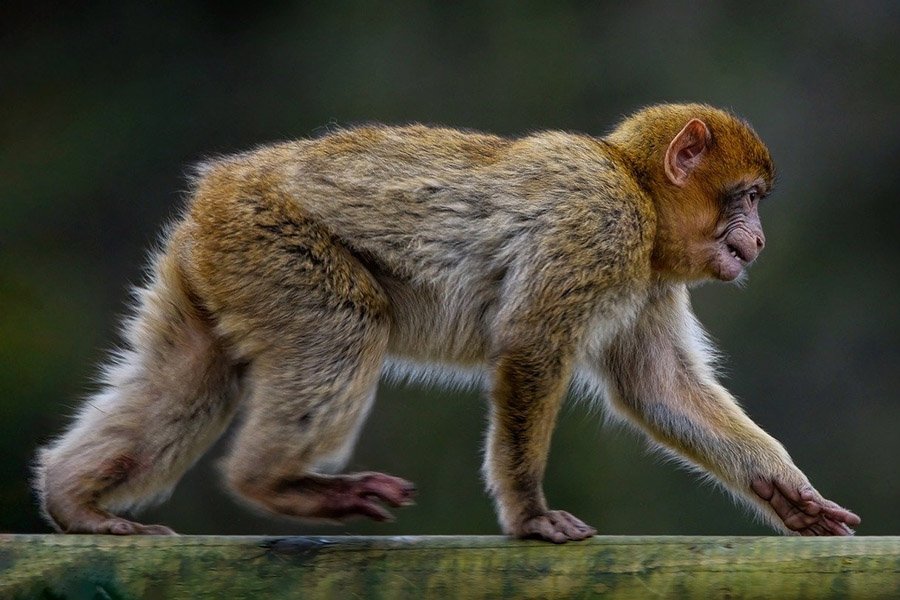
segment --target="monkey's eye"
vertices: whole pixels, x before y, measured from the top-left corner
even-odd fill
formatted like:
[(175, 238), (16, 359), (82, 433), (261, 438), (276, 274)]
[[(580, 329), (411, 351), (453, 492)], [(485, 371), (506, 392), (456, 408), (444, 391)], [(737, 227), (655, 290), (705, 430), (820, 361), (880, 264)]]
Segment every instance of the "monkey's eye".
[(747, 195), (748, 199), (751, 203), (751, 204), (756, 202), (759, 198), (759, 194), (758, 190), (754, 189), (748, 191)]

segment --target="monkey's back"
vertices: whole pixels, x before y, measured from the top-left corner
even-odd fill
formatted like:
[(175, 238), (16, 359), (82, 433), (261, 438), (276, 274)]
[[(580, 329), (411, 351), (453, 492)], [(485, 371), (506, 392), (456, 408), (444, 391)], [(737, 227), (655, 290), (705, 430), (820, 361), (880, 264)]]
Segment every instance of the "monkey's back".
[(616, 155), (599, 139), (559, 132), (543, 132), (516, 139), (417, 125), (405, 127), (377, 126), (335, 131), (321, 138), (278, 144), (210, 163), (201, 177), (189, 219), (218, 221), (217, 235), (236, 238), (258, 236), (260, 228), (272, 228), (266, 209), (278, 205), (317, 224), (323, 234), (348, 250), (375, 276), (399, 314), (393, 330), (392, 349), (398, 353), (475, 363), (482, 359), (489, 343), (485, 335), (504, 300), (504, 287), (536, 266), (521, 261), (539, 261), (541, 254), (569, 255), (571, 270), (602, 271), (604, 260), (631, 261), (643, 268), (650, 247), (639, 242), (647, 239), (646, 199), (638, 187), (624, 185)]

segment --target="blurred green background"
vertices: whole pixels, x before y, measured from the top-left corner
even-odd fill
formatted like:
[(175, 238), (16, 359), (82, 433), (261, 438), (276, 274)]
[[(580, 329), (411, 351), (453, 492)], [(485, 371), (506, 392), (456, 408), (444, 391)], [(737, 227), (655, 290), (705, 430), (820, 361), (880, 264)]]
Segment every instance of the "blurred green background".
[[(784, 443), (821, 492), (860, 513), (860, 534), (900, 534), (900, 403), (900, 338), (898, 245), (900, 170), (900, 2), (390, 3), (86, 3), (78, 9), (35, 2), (3, 4), (0, 34), (0, 531), (45, 532), (26, 483), (34, 448), (62, 429), (72, 409), (90, 389), (95, 366), (116, 342), (117, 320), (161, 227), (183, 202), (188, 166), (208, 155), (238, 151), (263, 142), (314, 135), (324, 126), (369, 121), (439, 123), (513, 135), (550, 127), (602, 134), (621, 116), (654, 101), (702, 101), (730, 108), (751, 120), (771, 148), (779, 169), (779, 190), (762, 210), (769, 243), (746, 289), (708, 284), (693, 293), (696, 311), (729, 359), (726, 383), (758, 422)], [(383, 470), (415, 480), (421, 492), (417, 506), (399, 511), (396, 523), (307, 526), (253, 515), (221, 491), (215, 464), (228, 439), (190, 471), (168, 502), (144, 515), (184, 533), (288, 533), (473, 534), (499, 531), (478, 474), (486, 407), (480, 394), (384, 385), (351, 467)], [(766, 534), (721, 493), (649, 452), (633, 432), (602, 425), (602, 417), (573, 402), (563, 417), (554, 440), (546, 487), (552, 505), (572, 511), (606, 534)]]

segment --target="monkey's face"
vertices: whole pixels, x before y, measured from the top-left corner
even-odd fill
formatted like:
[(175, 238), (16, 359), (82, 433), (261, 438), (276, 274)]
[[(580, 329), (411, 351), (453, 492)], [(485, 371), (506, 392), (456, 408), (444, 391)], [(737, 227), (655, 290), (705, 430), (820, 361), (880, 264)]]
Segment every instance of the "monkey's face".
[(713, 232), (714, 242), (710, 249), (709, 266), (713, 276), (724, 281), (732, 281), (742, 275), (746, 266), (752, 263), (763, 249), (765, 242), (765, 238), (758, 212), (759, 201), (764, 197), (767, 187), (763, 181), (757, 180), (750, 183), (743, 183), (732, 186), (718, 198), (717, 222)]
[[(767, 194), (768, 186), (762, 179), (742, 179), (740, 183), (724, 185), (688, 185), (672, 194), (665, 203), (660, 203), (657, 243), (654, 253), (654, 265), (658, 271), (689, 282), (713, 279), (727, 282), (739, 280), (764, 247), (765, 239), (758, 211), (759, 202)], [(713, 178), (707, 177), (704, 183), (712, 183)]]
[(767, 149), (749, 128), (730, 117), (718, 123), (715, 141), (707, 124), (699, 119), (691, 119), (668, 145), (662, 167), (665, 179), (658, 193), (659, 230), (654, 262), (660, 269), (689, 280), (714, 279), (729, 281), (737, 280), (762, 251), (765, 240), (758, 212), (758, 203), (771, 190), (773, 167)]

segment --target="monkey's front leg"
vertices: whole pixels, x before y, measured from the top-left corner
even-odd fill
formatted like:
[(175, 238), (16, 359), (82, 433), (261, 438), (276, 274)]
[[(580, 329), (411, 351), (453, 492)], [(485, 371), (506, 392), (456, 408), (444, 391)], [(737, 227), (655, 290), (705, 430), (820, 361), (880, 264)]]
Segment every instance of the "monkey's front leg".
[(724, 389), (684, 378), (684, 373), (673, 372), (668, 389), (660, 387), (660, 392), (673, 394), (660, 402), (661, 396), (613, 396), (615, 401), (646, 430), (654, 440), (709, 472), (751, 505), (774, 527), (784, 532), (810, 536), (823, 535), (852, 535), (851, 527), (859, 525), (859, 517), (822, 496), (812, 485), (802, 471), (796, 467), (783, 447), (748, 418)]
[(850, 535), (860, 520), (858, 516), (823, 497), (796, 466), (780, 443), (766, 433), (745, 414), (732, 397), (713, 377), (700, 331), (688, 307), (685, 295), (662, 298), (651, 304), (632, 329), (618, 337), (605, 360), (612, 403), (646, 430), (652, 439), (714, 475), (726, 486), (751, 505), (774, 527), (784, 532), (805, 535)]
[(558, 353), (524, 349), (504, 351), (497, 359), (492, 392), (491, 414), (484, 471), (490, 491), (495, 501), (501, 524), (505, 533), (523, 538), (536, 538), (558, 543), (589, 538), (597, 531), (565, 511), (549, 510), (543, 493), (542, 484), (551, 437), (560, 405), (566, 391), (569, 367)]

